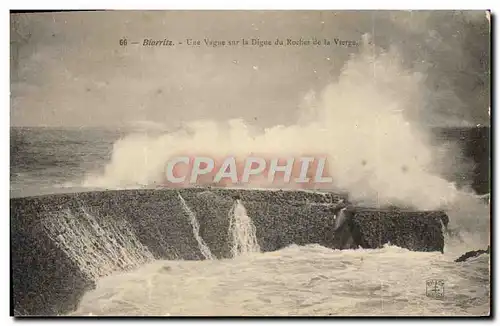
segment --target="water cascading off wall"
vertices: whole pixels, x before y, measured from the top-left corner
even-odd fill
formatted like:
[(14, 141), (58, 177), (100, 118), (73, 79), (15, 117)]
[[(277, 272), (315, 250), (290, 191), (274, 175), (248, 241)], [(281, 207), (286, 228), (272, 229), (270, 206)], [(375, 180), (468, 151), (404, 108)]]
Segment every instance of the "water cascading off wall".
[[(229, 236), (231, 243), (231, 256), (236, 257), (252, 253), (256, 253), (260, 252), (260, 247), (257, 240), (256, 232), (256, 228), (250, 216), (248, 216), (246, 209), (240, 200), (236, 200), (228, 213), (229, 227)], [(198, 244), (198, 246), (203, 256), (208, 260), (213, 260), (217, 258), (212, 254), (210, 249), (199, 233), (199, 223), (195, 214), (188, 205), (180, 193), (178, 193), (178, 197), (180, 200), (184, 211), (189, 218), (193, 230), (193, 234)]]
[(178, 197), (181, 201), (184, 212), (187, 214), (190, 220), (190, 223), (193, 229), (193, 234), (198, 244), (200, 250), (205, 259), (213, 261), (214, 257), (209, 248), (199, 233), (199, 229), (200, 227), (197, 219), (195, 214), (189, 207), (179, 192)]
[(67, 209), (53, 213), (41, 220), (47, 235), (79, 268), (89, 279), (96, 281), (100, 278), (118, 271), (132, 270), (154, 260), (153, 254), (139, 240), (134, 233), (132, 228), (125, 220), (113, 219), (108, 216), (98, 216), (97, 212), (92, 212), (82, 206), (80, 210), (74, 211)]
[(228, 217), (230, 222), (229, 226), (229, 230), (233, 243), (231, 250), (232, 256), (235, 257), (252, 253), (256, 253), (260, 252), (260, 247), (257, 241), (256, 233), (256, 229), (250, 216), (249, 217), (245, 208), (240, 200), (236, 200), (233, 206), (229, 212)]

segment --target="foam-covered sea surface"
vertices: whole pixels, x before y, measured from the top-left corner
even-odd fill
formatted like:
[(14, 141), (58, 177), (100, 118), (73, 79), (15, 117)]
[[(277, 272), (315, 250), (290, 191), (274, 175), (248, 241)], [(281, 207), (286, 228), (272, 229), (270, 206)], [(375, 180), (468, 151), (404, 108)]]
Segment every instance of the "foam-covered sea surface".
[[(489, 314), (489, 256), (482, 255), (463, 263), (454, 263), (454, 254), (412, 252), (401, 248), (390, 246), (374, 250), (333, 250), (316, 245), (298, 246), (293, 245), (275, 252), (255, 253), (225, 260), (185, 261), (155, 261), (131, 272), (104, 277), (98, 284), (97, 289), (84, 295), (79, 307), (72, 315), (151, 315), (160, 316), (193, 315), (206, 316), (229, 315), (256, 315), (260, 316), (289, 315), (379, 316), (383, 315), (414, 316), (464, 316), (469, 315), (484, 316)], [(425, 293), (433, 288), (426, 283), (432, 280), (443, 280), (443, 297), (434, 297)]]
[[(144, 253), (137, 268), (126, 272), (114, 272), (97, 280), (97, 287), (84, 295), (77, 309), (69, 315), (144, 315), (165, 316), (188, 315), (336, 315), (340, 316), (369, 315), (417, 315), (447, 316), (464, 315), (486, 316), (490, 310), (490, 257), (484, 254), (461, 263), (453, 261), (468, 250), (485, 249), (489, 242), (488, 236), (471, 228), (460, 229), (446, 238), (444, 254), (437, 252), (415, 252), (389, 245), (379, 249), (334, 250), (315, 244), (301, 246), (293, 245), (274, 252), (260, 252), (251, 219), (246, 213), (243, 206), (234, 207), (230, 213), (233, 247), (231, 259), (215, 259), (204, 241), (197, 233), (197, 218), (186, 205), (185, 210), (192, 226), (194, 235), (205, 260), (197, 261), (185, 261), (181, 260), (159, 261)], [(11, 198), (62, 192), (87, 191), (94, 189), (85, 185), (85, 177), (90, 174), (103, 173), (110, 159), (114, 143), (129, 131), (98, 128), (64, 129), (46, 128), (11, 128)], [(487, 219), (488, 209), (484, 207), (466, 212), (462, 206), (449, 216), (452, 220), (461, 214), (468, 214), (484, 224)]]

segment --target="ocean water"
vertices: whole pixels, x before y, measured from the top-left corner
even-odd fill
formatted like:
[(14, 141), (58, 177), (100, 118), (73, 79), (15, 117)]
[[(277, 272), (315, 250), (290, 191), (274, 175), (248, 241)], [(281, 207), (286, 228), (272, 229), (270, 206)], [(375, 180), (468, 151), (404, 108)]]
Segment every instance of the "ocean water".
[[(415, 252), (389, 245), (380, 249), (334, 250), (314, 244), (303, 246), (293, 245), (275, 252), (261, 253), (255, 238), (254, 228), (242, 205), (233, 207), (232, 231), (234, 242), (233, 259), (214, 260), (202, 238), (197, 240), (207, 259), (202, 261), (163, 261), (145, 260), (142, 265), (131, 271), (113, 273), (97, 280), (97, 288), (85, 294), (73, 315), (146, 315), (165, 316), (188, 315), (331, 315), (343, 316), (370, 315), (442, 316), (467, 315), (488, 316), (490, 309), (490, 255), (482, 255), (462, 263), (453, 261), (468, 250), (484, 249), (489, 243), (489, 207), (469, 197), (448, 213), (457, 226), (454, 233), (446, 236), (444, 254)], [(11, 128), (11, 197), (25, 196), (95, 189), (86, 182), (89, 175), (104, 173), (117, 141), (130, 131), (97, 128), (67, 129), (35, 128)], [(431, 293), (433, 283), (439, 281), (439, 297)], [(190, 216), (194, 234), (196, 231), (196, 216)], [(474, 221), (462, 228), (461, 220)]]
[(88, 171), (92, 171), (102, 169), (109, 158), (113, 147), (113, 142), (120, 138), (121, 132), (117, 130), (94, 128), (87, 129), (45, 128), (29, 128), (11, 128), (10, 152), (10, 173), (11, 197), (18, 197), (43, 194), (47, 194), (82, 190), (78, 181), (83, 179)]

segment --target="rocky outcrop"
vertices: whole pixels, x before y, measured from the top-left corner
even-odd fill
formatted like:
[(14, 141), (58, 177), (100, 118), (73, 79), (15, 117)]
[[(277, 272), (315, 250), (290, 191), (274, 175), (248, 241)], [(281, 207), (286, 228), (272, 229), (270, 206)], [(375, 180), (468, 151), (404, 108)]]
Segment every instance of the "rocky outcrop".
[(479, 250), (471, 251), (467, 252), (455, 260), (455, 262), (462, 262), (466, 261), (471, 258), (479, 256), (483, 254), (490, 254), (490, 246), (488, 246), (486, 250)]

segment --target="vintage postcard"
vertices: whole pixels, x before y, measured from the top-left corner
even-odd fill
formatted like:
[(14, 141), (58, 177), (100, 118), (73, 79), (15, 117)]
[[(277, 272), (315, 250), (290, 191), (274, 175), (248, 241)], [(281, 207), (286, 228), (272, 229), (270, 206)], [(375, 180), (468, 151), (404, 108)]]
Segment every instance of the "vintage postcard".
[(490, 233), (490, 18), (490, 11), (117, 11), (10, 12), (10, 168), (11, 316), (491, 316)]

